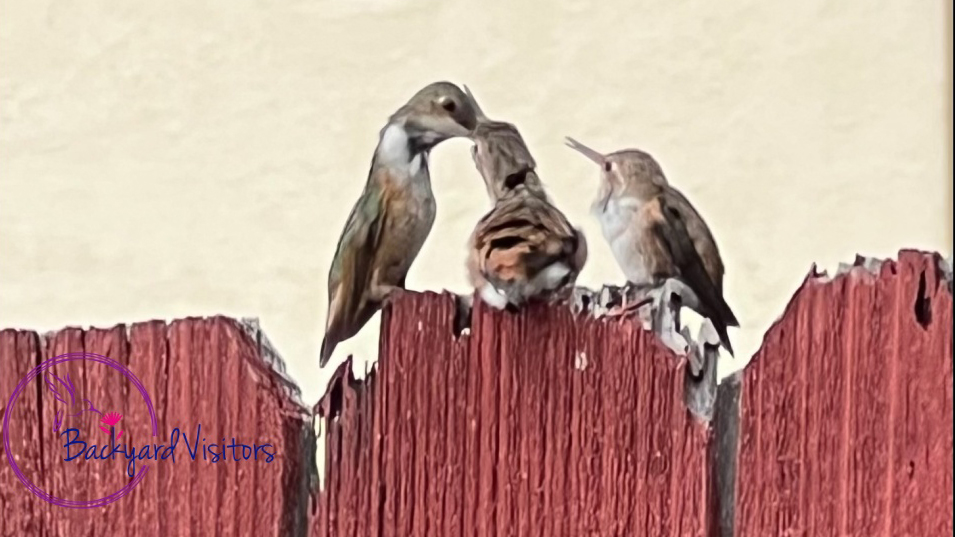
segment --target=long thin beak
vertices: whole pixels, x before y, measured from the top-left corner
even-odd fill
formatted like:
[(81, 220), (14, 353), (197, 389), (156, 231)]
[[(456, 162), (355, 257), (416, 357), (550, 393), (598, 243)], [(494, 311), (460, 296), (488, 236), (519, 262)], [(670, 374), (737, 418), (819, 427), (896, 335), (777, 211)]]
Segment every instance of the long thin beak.
[(582, 144), (576, 140), (570, 137), (565, 137), (565, 144), (569, 147), (579, 152), (591, 160), (600, 165), (603, 165), (605, 161), (604, 155)]
[(442, 133), (448, 138), (460, 137), (465, 138), (470, 138), (472, 131), (461, 125), (456, 123), (443, 129), (442, 128)]

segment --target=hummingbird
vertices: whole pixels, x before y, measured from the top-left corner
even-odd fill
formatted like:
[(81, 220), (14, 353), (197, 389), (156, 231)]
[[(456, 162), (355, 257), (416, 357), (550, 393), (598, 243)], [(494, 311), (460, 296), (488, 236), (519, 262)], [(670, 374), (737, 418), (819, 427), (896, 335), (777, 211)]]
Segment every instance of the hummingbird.
[(60, 426), (63, 424), (64, 417), (78, 417), (84, 412), (91, 412), (101, 416), (104, 414), (95, 408), (90, 400), (85, 398), (81, 402), (77, 400), (76, 390), (68, 373), (65, 380), (62, 379), (50, 371), (44, 374), (45, 383), (49, 391), (53, 394), (54, 398), (65, 406), (55, 412), (53, 428), (54, 432), (59, 431)]
[(467, 136), (476, 125), (476, 115), (462, 90), (452, 83), (443, 81), (430, 84), (419, 91), (393, 114), (381, 130), (364, 190), (352, 209), (338, 242), (328, 278), (328, 309), (325, 331), (320, 353), (320, 367), (326, 365), (338, 343), (354, 336), (383, 304), (405, 288), (406, 276), (431, 229), (435, 218), (435, 202), (431, 187), (428, 163), (430, 151), (445, 139)]
[(676, 279), (697, 296), (681, 296), (682, 302), (711, 321), (723, 346), (733, 356), (733, 351), (727, 332), (727, 326), (738, 327), (738, 322), (722, 295), (724, 268), (719, 251), (709, 228), (693, 206), (681, 192), (670, 185), (657, 161), (648, 153), (634, 149), (626, 149), (604, 155), (568, 137), (565, 143), (600, 166), (602, 179), (598, 195), (591, 208), (614, 255), (629, 282), (640, 288), (660, 288), (670, 279)]
[(474, 143), (471, 151), (474, 162), (485, 183), (493, 208), (479, 221), (470, 238), (467, 265), (469, 279), (483, 301), (497, 309), (514, 309), (530, 299), (554, 293), (573, 285), (587, 258), (587, 245), (583, 233), (572, 225), (561, 211), (555, 207), (547, 195), (536, 171), (536, 163), (517, 128), (512, 123), (491, 120), (486, 117), (467, 86), (463, 88), (477, 116), (477, 125), (470, 137)]

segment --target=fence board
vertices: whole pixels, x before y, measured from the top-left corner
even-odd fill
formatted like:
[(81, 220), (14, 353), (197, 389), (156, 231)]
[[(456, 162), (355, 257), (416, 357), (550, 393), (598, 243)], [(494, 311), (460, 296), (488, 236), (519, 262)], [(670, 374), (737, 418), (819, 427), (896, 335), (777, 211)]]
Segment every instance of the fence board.
[[(937, 255), (904, 250), (897, 261), (857, 260), (857, 267), (832, 279), (810, 273), (752, 362), (717, 392), (713, 429), (687, 412), (685, 366), (632, 319), (597, 319), (560, 307), (536, 305), (517, 315), (475, 305), (469, 334), (456, 334), (458, 307), (450, 294), (406, 293), (383, 315), (380, 361), (361, 383), (351, 376), (351, 360), (340, 367), (318, 405), (325, 446), (325, 488), (313, 491), (315, 439), (311, 419), (282, 363), (254, 321), (213, 317), (85, 330), (70, 327), (42, 337), (31, 331), (0, 330), (0, 416), (10, 416), (11, 451), (26, 476), (46, 491), (72, 499), (98, 498), (124, 484), (126, 460), (62, 462), (64, 439), (52, 430), (57, 404), (40, 378), (22, 393), (15, 408), (7, 408), (7, 398), (22, 377), (43, 360), (67, 352), (94, 352), (127, 364), (142, 381), (156, 409), (160, 436), (154, 438), (139, 391), (108, 367), (87, 361), (63, 363), (56, 369), (103, 410), (122, 412), (123, 440), (137, 446), (168, 443), (173, 427), (181, 427), (175, 462), (150, 460), (148, 477), (126, 498), (99, 510), (69, 510), (39, 500), (21, 485), (0, 450), (0, 535), (60, 535), (451, 536), (678, 535), (682, 536), (829, 535), (951, 535), (953, 470), (952, 293), (950, 267), (941, 266)], [(203, 449), (234, 439), (243, 442), (274, 444), (273, 464), (228, 460), (211, 463)], [(96, 415), (77, 420), (101, 444)], [(186, 441), (196, 445), (196, 461), (188, 453)]]
[(812, 272), (787, 306), (784, 316), (768, 331), (764, 344), (745, 371), (742, 391), (735, 527), (739, 536), (788, 535), (864, 535), (873, 537), (943, 535), (952, 534), (952, 292), (940, 269), (938, 255), (902, 250), (898, 261), (886, 261), (869, 272), (859, 258), (854, 269), (831, 280)]
[[(40, 446), (40, 427), (36, 426), (39, 413), (39, 392), (35, 389), (24, 389), (13, 408), (7, 407), (9, 398), (22, 378), (39, 363), (40, 343), (37, 334), (31, 332), (27, 333), (9, 329), (0, 332), (0, 368), (0, 385), (5, 395), (0, 402), (3, 407), (3, 416), (9, 415), (9, 442), (17, 464), (24, 475), (38, 487), (46, 488), (44, 477), (48, 475), (42, 471), (43, 458)], [(5, 448), (0, 444), (0, 508), (4, 514), (0, 534), (11, 537), (38, 534), (42, 528), (49, 527), (51, 517), (49, 504), (37, 501), (35, 496), (29, 494), (15, 475), (11, 466), (7, 464)]]
[[(42, 360), (70, 352), (90, 352), (105, 355), (129, 367), (143, 383), (158, 412), (160, 435), (153, 439), (141, 396), (122, 375), (105, 365), (84, 361), (67, 362), (50, 369), (62, 378), (68, 371), (79, 398), (89, 398), (99, 411), (123, 412), (121, 443), (137, 448), (167, 443), (174, 426), (195, 445), (196, 427), (201, 423), (206, 449), (222, 440), (253, 444), (272, 443), (276, 457), (271, 464), (228, 459), (211, 462), (211, 450), (204, 457), (203, 438), (199, 437), (194, 461), (180, 436), (175, 459), (135, 461), (151, 467), (145, 478), (128, 496), (103, 508), (71, 509), (52, 505), (31, 494), (15, 477), (0, 447), (0, 535), (168, 536), (217, 535), (293, 536), (306, 534), (309, 479), (307, 460), (310, 442), (314, 444), (310, 414), (291, 387), (277, 358), (264, 351), (261, 335), (228, 318), (184, 319), (172, 323), (152, 322), (104, 330), (68, 328), (41, 338), (31, 331), (0, 330), (0, 387), (3, 393), (3, 413), (11, 412), (11, 450), (25, 474), (43, 489), (66, 499), (92, 500), (116, 491), (126, 483), (126, 461), (121, 452), (115, 461), (63, 461), (63, 439), (52, 430), (57, 403), (40, 377), (30, 384), (12, 410), (5, 406), (17, 383)], [(83, 415), (72, 422), (68, 417), (64, 428), (74, 426), (88, 432), (87, 443), (102, 445), (109, 438), (98, 429), (100, 416)], [(250, 501), (261, 493), (263, 502)]]
[[(327, 476), (325, 489), (319, 492), (312, 518), (313, 535), (350, 535), (351, 526), (335, 525), (354, 511), (355, 499), (370, 488), (380, 495), (366, 513), (381, 526), (357, 535), (460, 535), (464, 536), (535, 535), (710, 535), (716, 525), (715, 493), (709, 468), (710, 428), (691, 417), (683, 404), (684, 365), (632, 320), (597, 320), (589, 316), (575, 316), (569, 309), (536, 305), (520, 315), (490, 310), (478, 302), (473, 313), (472, 334), (454, 335), (455, 300), (449, 295), (407, 293), (385, 314), (381, 357), (371, 385), (355, 382), (348, 362), (339, 369), (318, 407), (326, 422)], [(360, 432), (383, 423), (387, 433), (380, 442), (365, 442)], [(365, 449), (370, 452), (372, 473), (357, 473)]]

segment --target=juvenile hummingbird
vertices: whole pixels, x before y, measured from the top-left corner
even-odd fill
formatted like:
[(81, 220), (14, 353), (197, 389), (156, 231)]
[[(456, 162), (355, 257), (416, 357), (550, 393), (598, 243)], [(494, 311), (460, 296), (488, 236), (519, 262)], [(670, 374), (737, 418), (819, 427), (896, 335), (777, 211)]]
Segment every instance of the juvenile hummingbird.
[(602, 178), (598, 196), (592, 206), (592, 212), (596, 217), (617, 261), (629, 282), (639, 287), (660, 288), (670, 279), (676, 279), (695, 296), (681, 296), (682, 303), (710, 319), (724, 347), (732, 356), (733, 352), (727, 333), (727, 326), (739, 327), (738, 321), (722, 296), (723, 265), (717, 246), (707, 225), (684, 195), (669, 184), (660, 166), (652, 156), (643, 151), (628, 149), (604, 155), (568, 137), (567, 144), (600, 166)]
[(430, 231), (435, 217), (435, 201), (432, 193), (428, 165), (429, 151), (438, 144), (450, 138), (467, 136), (476, 124), (475, 112), (462, 90), (450, 82), (437, 82), (423, 88), (393, 114), (381, 130), (365, 188), (353, 208), (338, 242), (328, 278), (329, 306), (319, 365), (325, 367), (338, 343), (355, 335), (388, 298), (404, 289), (406, 275)]
[(550, 201), (536, 172), (536, 164), (518, 130), (513, 124), (487, 119), (466, 85), (465, 90), (472, 107), (477, 112), (477, 126), (470, 137), (474, 142), (472, 149), (473, 160), (485, 183), (493, 208), (478, 223), (470, 239), (467, 266), (469, 279), (483, 301), (498, 309), (520, 306), (530, 299), (545, 296), (573, 285), (587, 258), (587, 247), (585, 238)]

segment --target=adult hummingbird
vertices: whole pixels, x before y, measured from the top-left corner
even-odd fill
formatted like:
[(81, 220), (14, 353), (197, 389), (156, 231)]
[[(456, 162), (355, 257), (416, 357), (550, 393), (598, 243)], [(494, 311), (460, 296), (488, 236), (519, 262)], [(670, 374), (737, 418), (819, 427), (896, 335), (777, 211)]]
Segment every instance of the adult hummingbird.
[(478, 223), (470, 239), (467, 266), (469, 279), (483, 301), (498, 309), (520, 306), (528, 300), (550, 294), (573, 285), (587, 258), (587, 247), (585, 238), (550, 201), (536, 172), (536, 164), (518, 130), (512, 123), (487, 119), (469, 89), (465, 86), (465, 91), (478, 118), (477, 125), (470, 137), (474, 142), (472, 149), (473, 160), (485, 183), (493, 208)]
[(632, 148), (604, 155), (568, 137), (566, 144), (601, 166), (601, 182), (598, 196), (590, 209), (597, 219), (618, 263), (629, 282), (639, 287), (660, 287), (670, 279), (677, 279), (696, 296), (681, 296), (683, 303), (710, 319), (724, 347), (732, 356), (733, 352), (727, 333), (727, 326), (739, 327), (738, 321), (721, 294), (724, 269), (718, 248), (708, 227), (693, 206), (680, 191), (670, 185), (657, 161), (648, 153)]
[(406, 275), (430, 231), (435, 217), (435, 201), (432, 193), (428, 164), (429, 152), (439, 143), (450, 138), (467, 136), (476, 124), (475, 112), (461, 89), (449, 82), (435, 82), (423, 88), (393, 114), (381, 130), (365, 188), (353, 208), (338, 242), (328, 278), (329, 305), (319, 364), (325, 367), (338, 343), (355, 335), (388, 298), (404, 289)]

